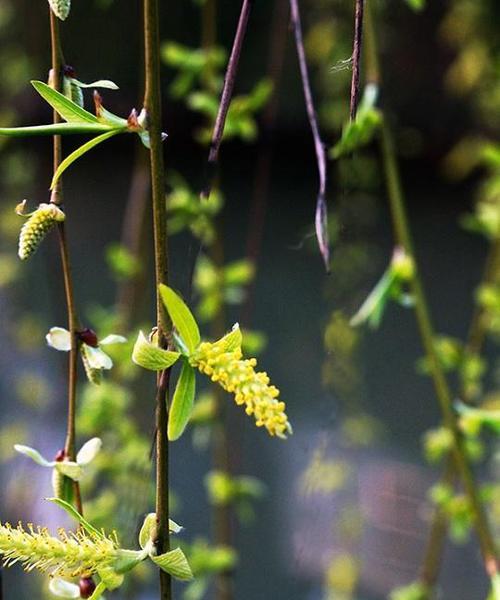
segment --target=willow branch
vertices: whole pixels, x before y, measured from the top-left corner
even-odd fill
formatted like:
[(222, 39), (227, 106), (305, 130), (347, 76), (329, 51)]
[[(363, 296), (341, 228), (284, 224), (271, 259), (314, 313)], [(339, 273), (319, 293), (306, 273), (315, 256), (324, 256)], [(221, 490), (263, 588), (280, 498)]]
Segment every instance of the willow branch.
[(327, 171), (326, 166), (326, 153), (325, 148), (320, 136), (318, 122), (312, 94), (304, 46), (301, 20), (299, 8), (298, 4), (298, 0), (290, 0), (291, 18), (294, 34), (307, 112), (311, 130), (313, 137), (319, 177), (319, 189), (317, 198), (315, 223), (316, 227), (316, 233), (320, 250), (324, 260), (327, 271), (329, 270), (329, 248), (327, 230), (326, 188)]
[[(58, 240), (61, 259), (67, 310), (68, 326), (71, 336), (71, 348), (69, 354), (68, 377), (68, 395), (67, 430), (64, 450), (67, 458), (71, 460), (75, 460), (76, 414), (76, 400), (78, 345), (77, 338), (78, 320), (75, 302), (71, 266), (67, 241), (65, 224), (64, 221), (57, 224)], [(62, 85), (64, 61), (61, 47), (59, 21), (49, 8), (50, 18), (51, 46), (51, 85), (58, 91), (62, 91)], [(55, 173), (62, 161), (62, 145), (60, 136), (53, 136), (53, 172)], [(61, 179), (52, 192), (50, 202), (61, 206), (63, 199)], [(79, 483), (74, 482), (75, 504), (81, 515), (83, 511)], [(53, 123), (61, 122), (60, 116), (54, 110)]]
[(241, 11), (235, 36), (226, 72), (221, 96), (211, 141), (207, 166), (207, 175), (205, 185), (200, 195), (201, 200), (209, 198), (213, 184), (221, 144), (227, 115), (231, 102), (242, 48), (246, 33), (253, 0), (243, 0)]
[[(150, 138), (150, 160), (154, 239), (155, 272), (158, 338), (160, 347), (167, 347), (170, 322), (165, 308), (161, 299), (159, 285), (168, 283), (167, 221), (165, 195), (165, 171), (163, 155), (161, 124), (162, 120), (161, 107), (160, 52), (158, 0), (144, 0), (145, 87), (144, 106), (146, 111)], [(168, 418), (168, 394), (170, 369), (159, 374), (156, 399), (156, 494), (157, 535), (156, 542), (158, 555), (169, 551), (169, 451), (167, 430)], [(172, 595), (170, 575), (160, 569), (160, 600), (171, 600)]]
[(362, 45), (363, 24), (364, 2), (366, 0), (355, 0), (355, 18), (352, 63), (351, 95), (350, 98), (350, 119), (353, 120), (355, 119), (359, 102), (360, 78), (361, 55)]

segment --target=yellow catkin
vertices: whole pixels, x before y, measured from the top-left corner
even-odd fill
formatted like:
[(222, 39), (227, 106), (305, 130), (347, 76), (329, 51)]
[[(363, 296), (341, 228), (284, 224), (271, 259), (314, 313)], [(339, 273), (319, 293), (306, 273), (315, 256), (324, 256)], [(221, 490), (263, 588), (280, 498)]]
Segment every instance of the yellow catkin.
[(117, 559), (117, 548), (115, 540), (105, 537), (91, 536), (81, 529), (74, 533), (68, 533), (60, 528), (58, 537), (51, 536), (47, 529), (28, 524), (25, 529), (20, 522), (16, 528), (7, 523), (0, 525), (0, 555), (3, 559), (4, 566), (10, 566), (19, 562), (28, 571), (35, 569), (63, 577), (77, 577), (82, 575), (95, 573), (99, 569), (110, 566)]
[(42, 203), (27, 220), (21, 230), (19, 240), (18, 255), (21, 260), (26, 260), (35, 252), (47, 233), (57, 222), (61, 222), (65, 220), (65, 215), (63, 211), (54, 204), (48, 204)]
[(270, 435), (285, 438), (287, 434), (292, 433), (292, 429), (285, 412), (285, 403), (278, 400), (279, 390), (271, 384), (268, 375), (264, 372), (255, 372), (257, 361), (253, 358), (243, 360), (240, 348), (229, 351), (221, 344), (201, 343), (196, 351), (190, 358), (191, 365), (197, 368), (227, 391), (234, 394), (235, 400), (238, 405), (245, 405), (245, 410), (248, 415), (253, 415), (259, 428), (264, 426)]

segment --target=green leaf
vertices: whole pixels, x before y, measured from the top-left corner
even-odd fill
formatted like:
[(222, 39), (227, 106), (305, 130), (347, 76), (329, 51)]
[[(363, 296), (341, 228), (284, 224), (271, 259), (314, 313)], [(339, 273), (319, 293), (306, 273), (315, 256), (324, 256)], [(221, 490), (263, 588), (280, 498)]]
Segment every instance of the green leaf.
[(135, 568), (138, 564), (146, 559), (148, 555), (147, 552), (122, 549), (118, 550), (118, 558), (113, 563), (112, 568), (116, 574), (120, 575), (125, 573)]
[(426, 0), (405, 0), (407, 4), (410, 8), (416, 12), (420, 12), (425, 8), (426, 4)]
[(105, 583), (102, 580), (97, 586), (89, 600), (97, 600), (101, 598), (103, 593), (105, 592), (107, 588)]
[(31, 81), (32, 84), (35, 89), (50, 106), (66, 121), (70, 123), (98, 123), (97, 117), (87, 111), (62, 94), (52, 88), (48, 85), (40, 81)]
[(62, 123), (45, 125), (5, 128), (0, 128), (0, 135), (12, 137), (47, 136), (57, 135), (78, 134), (97, 134), (114, 130), (110, 125), (98, 123), (89, 123), (81, 122), (79, 123)]
[(180, 376), (177, 383), (169, 413), (168, 430), (168, 437), (170, 441), (175, 441), (181, 436), (189, 420), (193, 408), (195, 393), (195, 372), (187, 360), (184, 360)]
[[(155, 536), (156, 529), (157, 525), (156, 513), (149, 513), (145, 518), (139, 534), (139, 544), (143, 550), (148, 546), (148, 542), (152, 541)], [(170, 534), (177, 534), (184, 528), (171, 519), (169, 519), (169, 530)]]
[(54, 174), (51, 184), (50, 189), (53, 190), (62, 175), (70, 165), (83, 155), (99, 144), (124, 131), (124, 129), (114, 129), (94, 138), (81, 146), (62, 161)]
[(475, 419), (479, 422), (485, 425), (498, 434), (500, 434), (500, 409), (495, 409), (474, 408), (458, 401), (455, 405), (456, 410), (461, 416)]
[(187, 581), (193, 579), (193, 575), (186, 557), (182, 550), (179, 548), (158, 556), (150, 556), (151, 560), (164, 571), (176, 578), (180, 580)]
[(96, 87), (105, 89), (118, 90), (119, 88), (113, 81), (107, 80), (98, 80), (87, 84), (71, 77), (71, 82), (75, 85), (80, 88), (89, 88)]
[(159, 289), (161, 297), (174, 325), (190, 353), (194, 351), (200, 343), (201, 339), (199, 329), (195, 319), (190, 310), (181, 298), (168, 286), (161, 284)]
[(140, 331), (133, 350), (132, 359), (134, 363), (146, 369), (156, 371), (161, 371), (171, 366), (177, 361), (180, 356), (180, 352), (174, 352), (162, 349), (148, 341), (142, 331)]
[(103, 534), (93, 526), (71, 505), (65, 501), (61, 499), (57, 498), (46, 498), (46, 500), (53, 503), (57, 505), (64, 510), (74, 519), (90, 534), (95, 536), (99, 538), (104, 538)]
[(495, 575), (491, 577), (491, 585), (492, 587), (490, 595), (488, 599), (489, 600), (500, 600), (500, 576), (499, 574), (495, 574)]
[(233, 352), (241, 348), (243, 340), (241, 331), (238, 323), (236, 323), (230, 332), (217, 341), (214, 345), (221, 349), (224, 353), (229, 352)]

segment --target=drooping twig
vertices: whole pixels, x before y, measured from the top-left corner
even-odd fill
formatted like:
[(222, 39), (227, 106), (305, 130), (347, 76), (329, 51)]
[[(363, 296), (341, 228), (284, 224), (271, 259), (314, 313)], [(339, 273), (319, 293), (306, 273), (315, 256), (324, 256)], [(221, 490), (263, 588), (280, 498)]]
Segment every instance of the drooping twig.
[(246, 33), (253, 0), (243, 0), (237, 28), (226, 72), (221, 96), (211, 141), (207, 166), (206, 183), (200, 195), (201, 200), (208, 199), (210, 195), (214, 178), (227, 115), (231, 102), (242, 48)]
[[(167, 221), (165, 195), (165, 172), (162, 143), (162, 131), (160, 63), (160, 46), (158, 0), (144, 0), (145, 90), (144, 101), (150, 138), (150, 161), (153, 216), (155, 266), (155, 280), (157, 291), (157, 321), (159, 346), (164, 348), (168, 347), (168, 334), (170, 330), (170, 321), (160, 296), (159, 285), (168, 283)], [(158, 555), (169, 551), (169, 450), (167, 430), (168, 418), (168, 394), (170, 370), (161, 372), (157, 380), (156, 407), (156, 501), (157, 531), (156, 544)], [(172, 595), (170, 575), (160, 569), (160, 600), (171, 600)]]
[[(66, 439), (64, 448), (66, 457), (71, 460), (75, 460), (76, 414), (76, 397), (78, 352), (77, 331), (79, 327), (74, 295), (73, 283), (65, 225), (64, 221), (57, 224), (57, 228), (63, 275), (68, 319), (68, 329), (71, 335), (71, 348), (69, 354), (68, 379), (68, 402)], [(64, 62), (61, 48), (59, 22), (53, 12), (49, 8), (50, 18), (51, 44), (51, 84), (55, 89), (61, 92)], [(55, 173), (62, 160), (62, 145), (60, 136), (53, 136), (53, 169)], [(50, 202), (61, 206), (63, 200), (61, 179), (52, 192)], [(79, 483), (74, 481), (73, 487), (75, 495), (75, 503), (79, 513), (83, 514)], [(53, 122), (57, 124), (60, 120), (58, 113), (54, 110)]]
[(326, 155), (325, 148), (320, 136), (319, 129), (311, 88), (304, 46), (302, 28), (298, 0), (290, 0), (292, 26), (293, 26), (298, 58), (304, 93), (307, 113), (313, 137), (319, 175), (319, 188), (316, 205), (315, 226), (318, 243), (327, 271), (329, 271), (329, 246), (327, 226), (326, 187), (327, 172), (326, 165)]
[[(424, 554), (420, 575), (420, 580), (429, 591), (434, 588), (438, 580), (441, 564), (441, 558), (448, 529), (448, 521), (440, 507), (435, 507), (429, 533), (429, 537)], [(464, 352), (465, 356), (480, 356), (485, 340), (487, 331), (484, 307), (476, 304), (473, 313)], [(493, 284), (497, 279), (500, 273), (500, 235), (497, 235), (491, 246), (487, 257), (481, 285)], [(450, 486), (457, 478), (456, 467), (449, 456), (439, 483)], [(472, 399), (470, 390), (463, 388), (459, 393), (460, 400), (465, 403), (470, 403)]]
[(359, 101), (360, 79), (361, 54), (362, 44), (363, 24), (364, 2), (366, 0), (355, 0), (355, 14), (354, 37), (353, 43), (352, 66), (351, 92), (350, 99), (350, 119), (354, 120), (356, 116)]
[[(434, 333), (426, 298), (419, 273), (417, 268), (412, 281), (412, 292), (415, 302), (415, 310), (421, 338), (428, 360), (436, 394), (441, 409), (444, 425), (451, 431), (453, 438), (452, 457), (456, 471), (460, 477), (470, 505), (486, 572), (491, 578), (499, 571), (497, 549), (483, 505), (480, 499), (476, 481), (468, 461), (463, 440), (453, 409), (452, 397), (448, 382), (444, 374), (434, 343)], [(396, 240), (409, 256), (414, 257), (413, 244), (411, 237), (402, 185), (391, 130), (384, 115), (380, 142), (388, 194)], [(380, 84), (381, 75), (374, 19), (370, 3), (366, 6), (367, 66), (367, 80)]]

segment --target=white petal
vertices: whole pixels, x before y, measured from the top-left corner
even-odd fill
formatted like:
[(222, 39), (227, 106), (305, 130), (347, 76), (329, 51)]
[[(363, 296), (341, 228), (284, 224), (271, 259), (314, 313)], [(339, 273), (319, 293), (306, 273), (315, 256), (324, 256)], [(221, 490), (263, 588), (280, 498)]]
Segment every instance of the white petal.
[(56, 463), (52, 461), (47, 461), (38, 451), (30, 447), (22, 445), (16, 444), (13, 448), (18, 452), (30, 458), (35, 462), (40, 465), (46, 467), (53, 467)]
[(71, 461), (61, 461), (55, 463), (54, 467), (61, 473), (74, 481), (79, 481), (83, 475), (83, 471), (82, 467), (75, 462)]
[(86, 465), (90, 463), (100, 451), (102, 446), (102, 441), (100, 438), (94, 437), (83, 445), (76, 457), (76, 462), (80, 465)]
[(49, 584), (49, 588), (50, 592), (59, 597), (66, 598), (80, 598), (80, 592), (79, 587), (75, 584), (71, 583), (59, 578), (51, 578)]
[(63, 328), (57, 327), (52, 327), (46, 337), (47, 344), (51, 347), (57, 350), (67, 352), (71, 350), (71, 336), (70, 332)]
[(86, 345), (87, 356), (90, 367), (94, 369), (106, 369), (108, 370), (112, 368), (113, 364), (111, 359), (103, 350)]
[(124, 343), (128, 340), (124, 337), (119, 335), (114, 334), (110, 334), (103, 339), (99, 341), (99, 345), (106, 345), (120, 343)]

